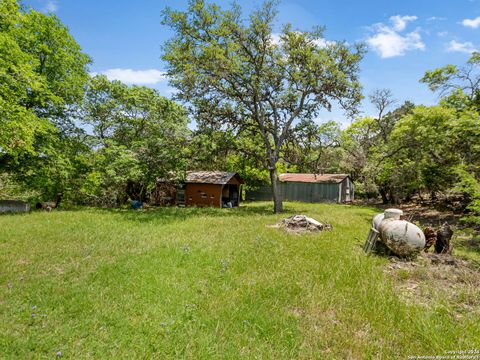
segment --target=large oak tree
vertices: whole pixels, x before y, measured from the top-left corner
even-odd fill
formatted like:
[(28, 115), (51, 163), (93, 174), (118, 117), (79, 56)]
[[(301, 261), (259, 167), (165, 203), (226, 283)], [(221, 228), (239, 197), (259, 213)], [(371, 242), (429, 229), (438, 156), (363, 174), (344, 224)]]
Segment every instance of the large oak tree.
[(359, 64), (364, 49), (357, 45), (351, 50), (347, 44), (328, 42), (322, 38), (323, 28), (317, 28), (311, 31), (297, 31), (287, 24), (279, 34), (274, 33), (274, 23), (276, 16), (276, 1), (268, 1), (245, 20), (238, 5), (234, 5), (226, 11), (215, 4), (207, 4), (201, 0), (192, 0), (186, 12), (165, 9), (162, 22), (173, 30), (174, 36), (163, 46), (163, 58), (168, 64), (168, 73), (172, 85), (178, 89), (178, 97), (189, 105), (197, 122), (203, 125), (207, 124), (217, 129), (227, 129), (241, 135), (261, 139), (261, 147), (248, 154), (258, 158), (270, 174), (275, 212), (282, 212), (282, 200), (278, 185), (277, 168), (287, 139), (293, 136), (295, 123), (315, 118), (322, 109), (331, 109), (333, 103), (338, 103), (348, 112), (353, 112), (361, 98), (361, 89), (358, 79)]

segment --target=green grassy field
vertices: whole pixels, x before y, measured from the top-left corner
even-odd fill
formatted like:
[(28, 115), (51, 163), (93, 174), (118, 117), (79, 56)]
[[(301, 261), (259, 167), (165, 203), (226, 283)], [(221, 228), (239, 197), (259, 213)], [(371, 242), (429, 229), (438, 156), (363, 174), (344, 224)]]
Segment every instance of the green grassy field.
[(389, 259), (363, 255), (362, 246), (370, 225), (373, 209), (351, 206), (286, 203), (287, 214), (302, 213), (333, 225), (333, 231), (306, 235), (287, 234), (278, 229), (268, 227), (287, 215), (272, 215), (270, 203), (245, 204), (239, 209), (164, 208), (150, 211), (78, 210), (0, 216), (0, 353), (2, 358), (55, 358), (60, 351), (62, 358), (84, 359), (130, 358), (251, 359), (406, 358), (410, 355), (440, 355), (449, 350), (480, 349), (480, 319), (477, 312), (458, 317), (444, 302), (432, 300), (431, 306), (416, 305), (403, 301), (395, 289), (392, 278), (384, 273)]

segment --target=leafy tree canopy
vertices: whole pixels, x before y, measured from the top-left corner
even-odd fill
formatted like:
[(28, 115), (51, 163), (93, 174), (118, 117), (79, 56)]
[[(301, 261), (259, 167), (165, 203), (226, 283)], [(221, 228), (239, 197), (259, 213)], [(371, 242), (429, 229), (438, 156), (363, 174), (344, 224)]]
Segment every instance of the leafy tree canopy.
[(91, 140), (95, 153), (91, 162), (93, 170), (82, 189), (82, 193), (89, 199), (100, 205), (110, 205), (121, 204), (129, 197), (145, 200), (155, 185), (157, 177), (166, 177), (171, 172), (185, 171), (187, 158), (187, 141), (190, 134), (187, 126), (188, 120), (183, 107), (159, 95), (157, 91), (150, 88), (125, 85), (118, 81), (109, 81), (104, 75), (97, 75), (90, 80), (82, 106), (82, 118), (84, 123), (92, 129), (93, 135)]
[[(427, 84), (432, 91), (439, 91), (441, 96), (446, 96), (448, 101), (459, 104), (458, 98), (463, 99), (463, 103), (473, 107), (478, 111), (480, 110), (480, 52), (474, 52), (471, 56), (466, 65), (461, 67), (449, 64), (443, 67), (431, 71), (427, 71), (424, 76), (420, 81)], [(449, 100), (450, 96), (454, 98)]]
[(46, 15), (36, 11), (22, 9), (16, 0), (1, 0), (0, 5), (0, 29), (0, 82), (1, 122), (0, 145), (5, 153), (17, 154), (23, 151), (34, 152), (35, 135), (52, 130), (51, 124), (62, 130), (68, 127), (72, 109), (82, 98), (85, 84), (88, 79), (88, 66), (91, 59), (82, 52), (80, 47), (71, 36), (66, 28), (55, 15)]

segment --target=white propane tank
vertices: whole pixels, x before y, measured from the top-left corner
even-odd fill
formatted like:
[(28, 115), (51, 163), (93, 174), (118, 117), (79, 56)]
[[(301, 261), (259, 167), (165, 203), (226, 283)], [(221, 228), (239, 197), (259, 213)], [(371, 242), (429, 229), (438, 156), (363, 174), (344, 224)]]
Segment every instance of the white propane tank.
[(377, 230), (380, 224), (384, 219), (385, 215), (382, 213), (383, 214), (378, 214), (373, 217), (372, 223), (372, 227)]
[(400, 256), (407, 256), (414, 255), (422, 250), (425, 246), (425, 236), (422, 230), (417, 226), (407, 221), (394, 219), (390, 218), (391, 219), (384, 219), (379, 226), (380, 237), (390, 250), (391, 250), (396, 254)]
[(393, 219), (400, 220), (400, 218), (403, 214), (403, 210), (396, 209), (390, 208), (392, 209), (386, 209), (384, 213), (382, 214), (377, 214), (373, 219), (372, 224), (374, 229), (378, 230), (381, 222), (385, 219)]

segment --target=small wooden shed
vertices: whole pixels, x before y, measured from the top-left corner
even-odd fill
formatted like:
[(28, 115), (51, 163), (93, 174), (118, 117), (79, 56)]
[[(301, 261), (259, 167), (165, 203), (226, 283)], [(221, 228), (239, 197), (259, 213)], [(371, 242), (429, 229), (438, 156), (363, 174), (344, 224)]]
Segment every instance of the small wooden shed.
[[(280, 184), (279, 185), (283, 200), (293, 201), (312, 202), (331, 202), (346, 203), (354, 200), (354, 184), (350, 177), (346, 174), (298, 174), (288, 173), (279, 175)], [(248, 193), (246, 199), (253, 200), (271, 200), (271, 187), (264, 187)]]
[(153, 195), (152, 203), (157, 205), (178, 204), (176, 205), (196, 206), (203, 207), (207, 206), (218, 207), (235, 207), (239, 205), (241, 197), (241, 186), (244, 182), (237, 173), (233, 172), (215, 171), (188, 171), (183, 181), (176, 179), (158, 179), (156, 189)]
[(239, 205), (240, 201), (240, 185), (244, 183), (238, 174), (234, 172), (212, 171), (188, 171), (184, 183), (184, 199), (185, 205), (190, 206), (194, 205), (198, 206), (229, 207), (235, 207)]

